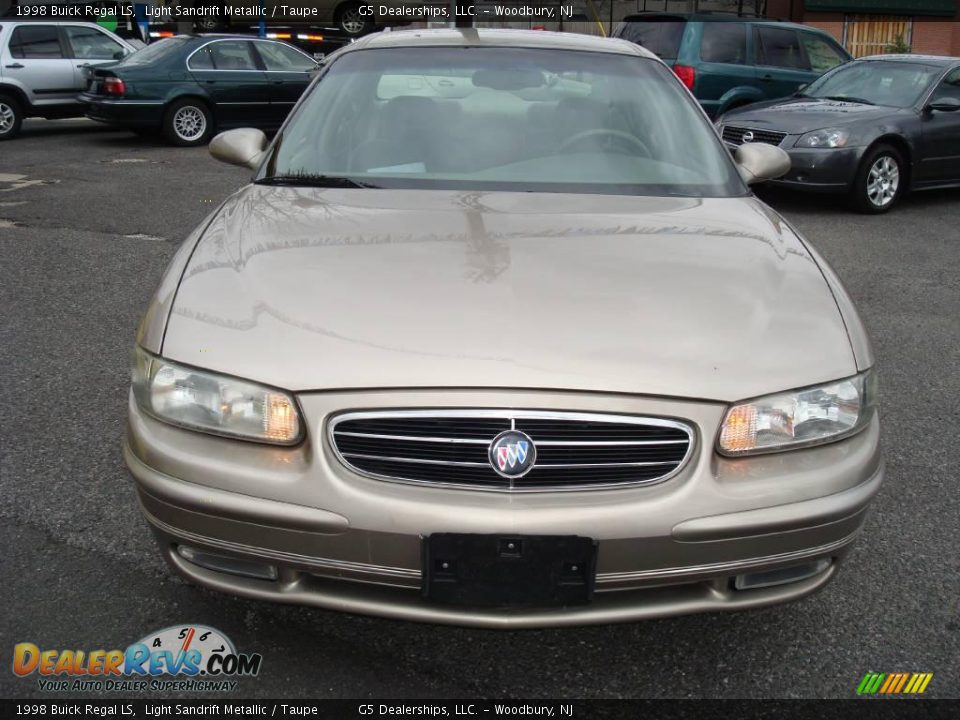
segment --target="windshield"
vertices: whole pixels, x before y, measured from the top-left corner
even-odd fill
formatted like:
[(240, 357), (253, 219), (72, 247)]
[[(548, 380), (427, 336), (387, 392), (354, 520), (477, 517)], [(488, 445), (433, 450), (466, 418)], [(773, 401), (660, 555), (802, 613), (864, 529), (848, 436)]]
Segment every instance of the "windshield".
[(177, 52), (185, 46), (189, 39), (185, 37), (175, 37), (160, 40), (145, 47), (126, 57), (123, 61), (123, 65), (137, 65), (150, 63), (166, 57)]
[(904, 108), (914, 105), (940, 74), (941, 69), (931, 66), (908, 62), (888, 61), (856, 61), (842, 66), (816, 80), (799, 95), (808, 97), (836, 99), (848, 99), (853, 102), (865, 102), (870, 104)]
[(449, 48), (437, 47), (353, 51), (337, 60), (278, 136), (260, 182), (286, 177), (292, 183), (332, 183), (331, 178), (349, 177), (356, 186), (702, 196), (731, 196), (746, 192), (731, 160), (708, 123), (668, 69), (657, 61), (626, 55), (516, 48)]

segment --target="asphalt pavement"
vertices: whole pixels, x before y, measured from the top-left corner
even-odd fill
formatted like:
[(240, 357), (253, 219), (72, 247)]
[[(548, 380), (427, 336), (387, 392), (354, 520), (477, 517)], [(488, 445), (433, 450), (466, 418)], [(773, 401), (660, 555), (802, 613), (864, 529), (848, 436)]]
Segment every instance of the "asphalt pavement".
[(525, 697), (529, 698), (852, 697), (865, 672), (933, 672), (928, 697), (960, 697), (960, 412), (960, 190), (916, 194), (887, 216), (869, 217), (850, 213), (840, 201), (770, 192), (761, 193), (825, 255), (848, 286), (871, 332), (880, 364), (887, 479), (857, 544), (835, 581), (820, 593), (797, 603), (748, 613), (702, 615), (624, 625), (512, 632), (436, 627), (236, 599), (188, 585), (170, 574), (158, 556), (121, 458), (129, 357), (138, 318), (175, 249), (198, 221), (249, 177), (249, 172), (217, 163), (202, 149), (182, 149), (81, 121), (27, 121), (20, 139), (0, 144), (0, 597), (0, 697), (42, 696), (35, 678), (17, 679), (9, 669), (14, 643), (31, 642), (45, 648), (121, 648), (156, 629), (184, 623), (207, 623), (225, 632), (242, 652), (259, 652), (265, 657), (259, 677), (242, 681), (240, 697)]

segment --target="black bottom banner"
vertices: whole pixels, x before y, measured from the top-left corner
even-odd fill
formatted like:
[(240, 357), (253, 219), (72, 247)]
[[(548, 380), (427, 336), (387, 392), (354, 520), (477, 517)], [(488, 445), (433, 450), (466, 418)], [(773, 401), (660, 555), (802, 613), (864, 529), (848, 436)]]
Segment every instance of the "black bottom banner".
[(302, 701), (254, 700), (237, 701), (171, 700), (0, 700), (0, 718), (139, 718), (331, 718), (457, 718), (461, 720), (496, 718), (627, 718), (634, 720), (681, 718), (776, 719), (796, 718), (880, 720), (884, 718), (919, 718), (935, 720), (960, 718), (960, 700), (891, 699), (887, 700), (874, 699), (838, 700), (513, 700), (505, 701), (477, 700), (337, 700)]

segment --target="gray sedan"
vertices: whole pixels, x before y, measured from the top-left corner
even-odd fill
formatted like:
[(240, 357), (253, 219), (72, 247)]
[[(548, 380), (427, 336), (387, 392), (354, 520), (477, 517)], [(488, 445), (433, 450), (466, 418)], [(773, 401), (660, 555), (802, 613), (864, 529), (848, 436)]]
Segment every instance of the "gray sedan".
[(947, 57), (889, 55), (868, 57), (838, 67), (792, 97), (757, 104), (727, 113), (717, 123), (725, 141), (732, 147), (751, 142), (778, 145), (790, 154), (792, 170), (776, 183), (795, 189), (818, 192), (848, 192), (855, 208), (866, 213), (885, 213), (909, 190), (960, 186), (960, 59)]

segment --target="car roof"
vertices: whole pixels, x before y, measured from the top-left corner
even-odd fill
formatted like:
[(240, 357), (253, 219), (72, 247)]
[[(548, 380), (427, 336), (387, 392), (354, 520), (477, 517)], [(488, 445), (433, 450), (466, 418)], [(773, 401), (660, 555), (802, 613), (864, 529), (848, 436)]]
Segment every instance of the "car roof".
[(914, 54), (882, 54), (866, 56), (858, 58), (856, 60), (887, 61), (893, 61), (932, 65), (945, 67), (960, 63), (960, 58), (948, 56)]
[(653, 53), (633, 43), (623, 40), (571, 33), (495, 28), (439, 28), (435, 29), (408, 29), (370, 34), (348, 45), (344, 52), (365, 49), (407, 47), (490, 47), (567, 50), (618, 54), (638, 56), (658, 60)]

